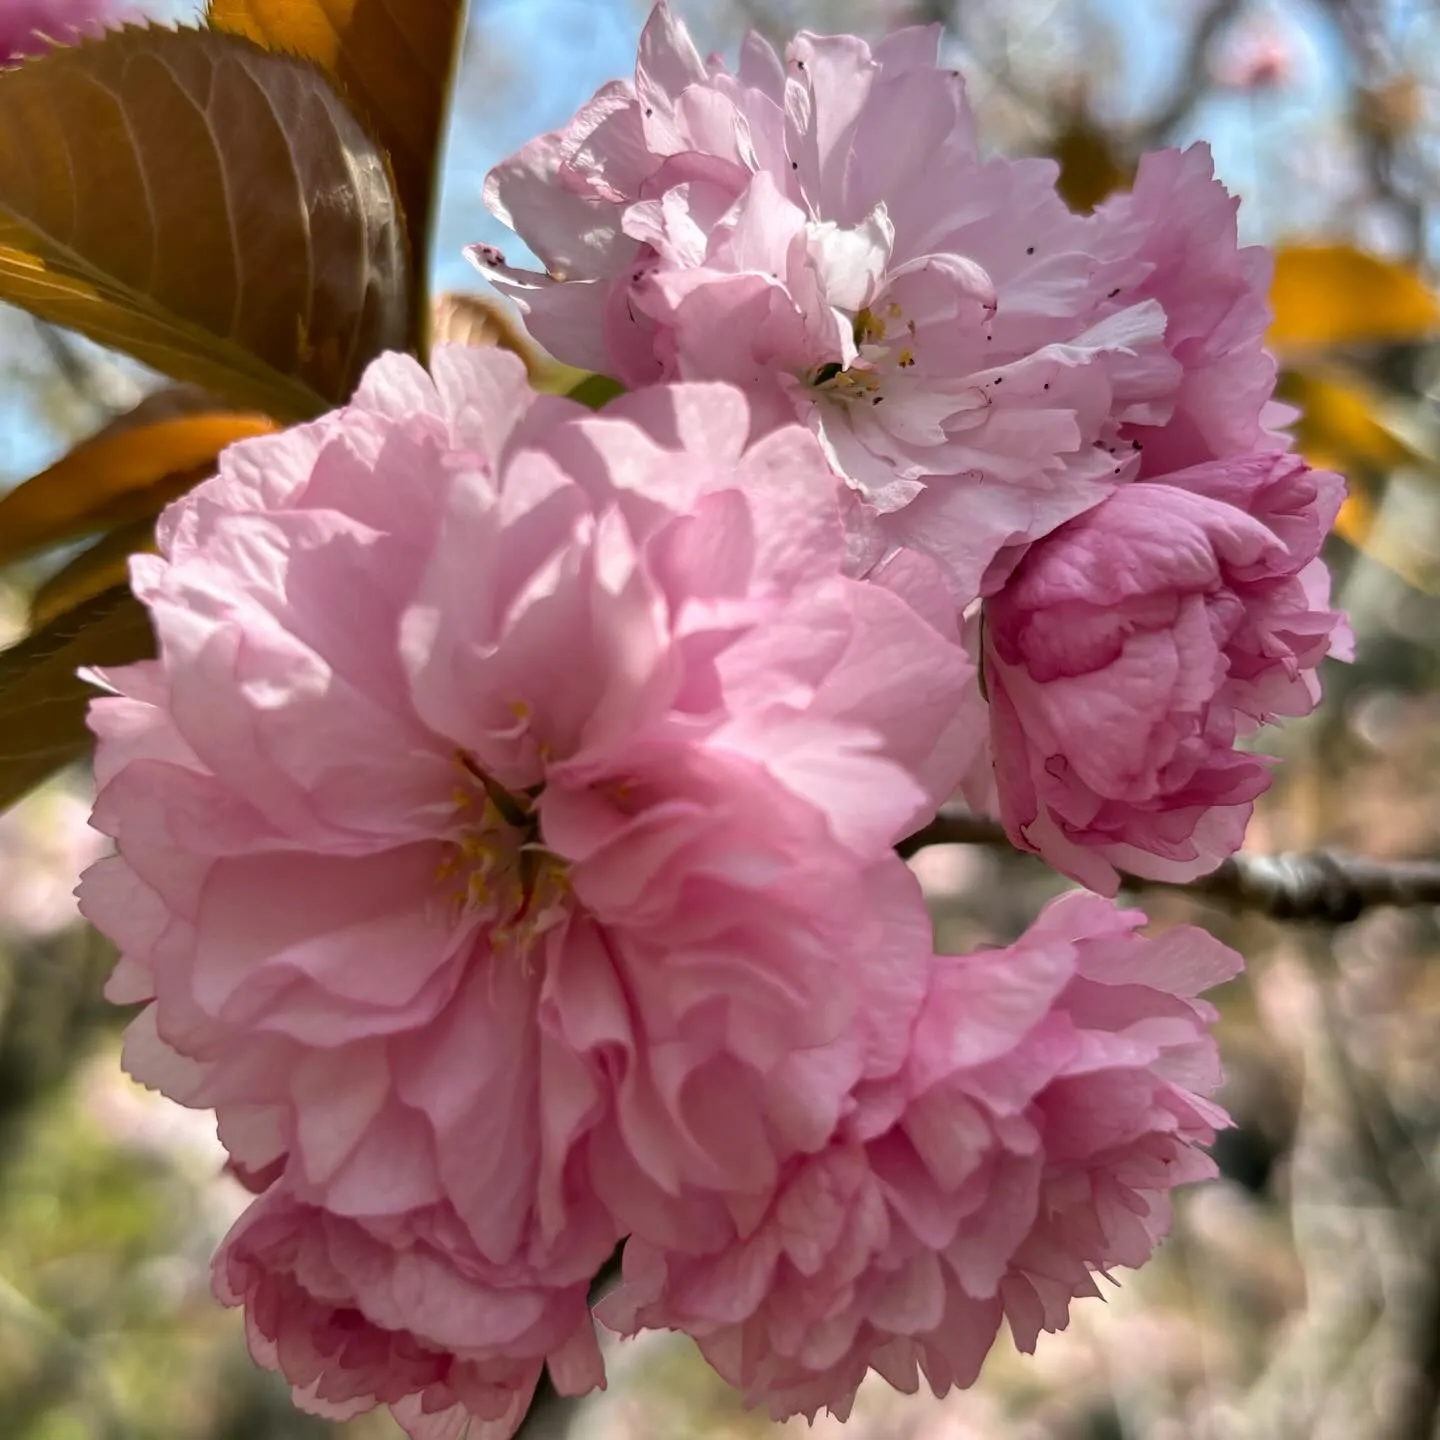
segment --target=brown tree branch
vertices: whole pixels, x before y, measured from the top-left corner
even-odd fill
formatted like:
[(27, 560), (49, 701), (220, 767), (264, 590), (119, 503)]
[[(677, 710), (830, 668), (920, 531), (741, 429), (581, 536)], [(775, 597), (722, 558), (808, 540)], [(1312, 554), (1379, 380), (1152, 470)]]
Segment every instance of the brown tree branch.
[[(1312, 921), (1335, 925), (1349, 923), (1368, 910), (1384, 906), (1407, 907), (1440, 904), (1440, 861), (1385, 862), (1329, 850), (1271, 856), (1242, 854), (1231, 857), (1209, 874), (1181, 884), (1122, 873), (1122, 887), (1134, 890), (1172, 890), (1210, 899), (1277, 920)], [(937, 844), (968, 844), (1013, 849), (1003, 827), (996, 821), (964, 811), (948, 809), (897, 847), (903, 857)]]
[[(566, 1440), (573, 1424), (588, 1397), (563, 1395), (556, 1390), (547, 1368), (542, 1372), (529, 1406), (511, 1440)], [(621, 1278), (623, 1243), (615, 1249), (591, 1282), (587, 1298), (591, 1307), (612, 1290)]]

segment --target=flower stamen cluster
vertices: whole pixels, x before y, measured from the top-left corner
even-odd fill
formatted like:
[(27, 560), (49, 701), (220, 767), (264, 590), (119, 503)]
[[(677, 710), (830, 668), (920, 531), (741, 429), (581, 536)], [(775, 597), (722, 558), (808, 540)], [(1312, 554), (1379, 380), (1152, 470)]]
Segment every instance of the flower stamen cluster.
[(563, 922), (564, 908), (570, 892), (565, 862), (547, 850), (540, 837), (537, 803), (544, 787), (513, 794), (498, 784), (470, 756), (460, 752), (456, 759), (478, 788), (457, 789), (454, 798), (456, 834), (435, 872), (436, 882), (450, 894), (459, 912), (472, 922), (484, 923), (494, 950), (515, 952), (525, 966), (539, 937), (552, 926)]

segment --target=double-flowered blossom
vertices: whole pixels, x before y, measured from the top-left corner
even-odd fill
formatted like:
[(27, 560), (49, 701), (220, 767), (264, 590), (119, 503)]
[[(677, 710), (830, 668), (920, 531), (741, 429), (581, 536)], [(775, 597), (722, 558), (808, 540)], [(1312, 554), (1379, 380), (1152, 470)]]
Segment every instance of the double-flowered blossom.
[[(976, 747), (956, 715), (971, 669), (932, 563), (900, 554), (865, 581), (845, 578), (838, 488), (813, 437), (794, 425), (751, 444), (745, 397), (720, 384), (652, 388), (597, 415), (529, 390), (520, 361), (499, 353), (441, 349), (427, 373), (398, 355), (375, 363), (350, 406), (311, 425), (231, 448), (216, 476), (166, 513), (156, 555), (134, 560), (132, 582), (157, 628), (160, 659), (106, 675), (117, 694), (94, 705), (99, 791), (93, 820), (118, 851), (86, 873), (81, 908), (122, 950), (110, 996), (148, 1003), (126, 1040), (127, 1068), (185, 1103), (214, 1109), (237, 1172), (266, 1194), (219, 1260), (222, 1295), (247, 1301), (257, 1356), (285, 1369), (303, 1402), (332, 1415), (377, 1398), (443, 1416), (459, 1405), (509, 1431), (547, 1360), (558, 1382), (583, 1391), (602, 1379), (584, 1292), (632, 1220), (627, 1186), (677, 1195), (764, 1191), (790, 1156), (824, 1146), (856, 1085), (900, 1068), (923, 989), (930, 926), (917, 885), (891, 848), (949, 792)], [(425, 1286), (436, 1269), (453, 1269), (458, 1319)]]
[(1143, 1264), (1169, 1227), (1171, 1188), (1215, 1173), (1212, 1161), (1200, 1149), (1226, 1117), (1205, 1097), (1219, 1082), (1218, 1055), (1207, 1029), (1215, 1011), (1196, 995), (1236, 974), (1241, 958), (1201, 930), (1185, 927), (1151, 941), (1133, 933), (1143, 914), (1118, 911), (1095, 895), (1071, 894), (1053, 902), (1021, 940), (1007, 949), (935, 958), (906, 1066), (896, 1078), (860, 1087), (854, 1108), (825, 1151), (791, 1160), (765, 1204), (698, 1209), (667, 1247), (634, 1240), (626, 1248), (623, 1285), (599, 1307), (602, 1318), (624, 1332), (665, 1325), (693, 1334), (715, 1369), (777, 1418), (827, 1408), (844, 1417), (863, 1375), (872, 1367), (904, 1391), (916, 1390), (921, 1373), (937, 1393), (974, 1381), (1003, 1321), (1022, 1350), (1033, 1350), (1039, 1331), (1064, 1328), (1072, 1298), (1098, 1295), (1093, 1273)]
[(127, 0), (5, 0), (0, 6), (0, 66), (8, 65), (25, 57), (42, 53), (52, 44), (72, 42), (124, 17), (132, 9)]
[(483, 271), (526, 309), (531, 331), (559, 357), (637, 385), (673, 377), (723, 378), (748, 389), (761, 425), (804, 420), (863, 501), (882, 542), (911, 544), (943, 556), (956, 592), (971, 599), (995, 553), (1080, 513), (1141, 468), (1123, 427), (1162, 425), (1171, 414), (1183, 367), (1168, 345), (1166, 308), (1144, 285), (1156, 267), (1145, 252), (1146, 228), (1073, 215), (1057, 195), (1052, 161), (981, 159), (961, 76), (937, 65), (938, 27), (900, 31), (873, 49), (854, 37), (801, 34), (780, 58), (758, 35), (746, 39), (737, 73), (704, 61), (664, 3), (656, 6), (641, 42), (634, 83), (607, 84), (565, 129), (536, 139), (491, 174), (486, 199), (542, 259), (545, 274), (514, 268), (490, 246), (471, 251)]
[(581, 1394), (605, 1382), (587, 1300), (588, 1276), (568, 1288), (527, 1282), (521, 1267), (496, 1265), (482, 1256), (454, 1210), (436, 1207), (404, 1215), (361, 1218), (298, 1201), (283, 1180), (249, 1207), (214, 1259), (215, 1293), (227, 1304), (244, 1306), (249, 1347), (258, 1362), (285, 1375), (305, 1409), (341, 1421), (385, 1403), (414, 1440), (507, 1440), (525, 1414), (543, 1362), (561, 1393)]
[(1328, 573), (1316, 556), (1342, 499), (1342, 482), (1283, 451), (1240, 460), (1214, 461), (1129, 486), (1029, 549), (1013, 576), (985, 608), (984, 660), (998, 806), (1012, 838), (1097, 891), (1115, 893), (1118, 869), (1178, 882), (1208, 871), (1241, 845), (1254, 800), (1270, 783), (1267, 761), (1235, 746), (1271, 718), (1308, 714), (1320, 698), (1315, 669), (1331, 648), (1348, 646), (1348, 628), (1328, 606)]

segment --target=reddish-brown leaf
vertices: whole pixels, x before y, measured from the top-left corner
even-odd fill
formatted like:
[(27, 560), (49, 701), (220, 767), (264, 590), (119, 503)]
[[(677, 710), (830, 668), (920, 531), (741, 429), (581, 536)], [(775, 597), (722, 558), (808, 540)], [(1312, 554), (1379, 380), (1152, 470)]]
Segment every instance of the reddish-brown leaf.
[(154, 549), (155, 518), (148, 516), (107, 533), (71, 559), (40, 585), (31, 598), (29, 618), (31, 629), (39, 629), (103, 592), (128, 583), (128, 562), (131, 554)]
[(270, 49), (307, 57), (332, 77), (389, 156), (416, 256), (425, 256), (448, 96), (465, 10), (464, 0), (210, 0), (207, 19), (217, 29), (244, 35)]
[(211, 391), (226, 404), (291, 419), (309, 416), (348, 396), (365, 364), (382, 349), (403, 347), (409, 338), (409, 275), (403, 224), (384, 156), (318, 69), (302, 59), (268, 52), (236, 35), (129, 27), (0, 73), (0, 297)]
[(116, 587), (86, 601), (0, 654), (0, 810), (7, 807), (56, 770), (87, 752), (90, 740), (84, 717), (95, 689), (76, 675), (81, 667), (118, 665), (154, 654), (154, 640), (146, 612), (125, 587)]

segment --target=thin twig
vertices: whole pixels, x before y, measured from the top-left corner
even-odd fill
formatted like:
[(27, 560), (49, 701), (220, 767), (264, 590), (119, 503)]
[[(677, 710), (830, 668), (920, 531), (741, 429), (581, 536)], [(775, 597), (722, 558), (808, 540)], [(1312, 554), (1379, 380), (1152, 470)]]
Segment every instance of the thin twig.
[[(528, 1409), (511, 1440), (564, 1440), (587, 1397), (560, 1394), (555, 1388), (547, 1368), (542, 1372)], [(623, 1242), (612, 1253), (596, 1274), (590, 1285), (588, 1299), (591, 1307), (612, 1290), (620, 1279), (623, 1249)]]
[(942, 844), (966, 844), (1005, 849), (1013, 848), (1004, 827), (998, 821), (962, 810), (948, 808), (941, 811), (933, 821), (901, 842), (896, 848), (903, 858), (908, 858), (923, 849)]
[(559, 1395), (547, 1370), (542, 1370), (528, 1409), (515, 1432), (513, 1440), (563, 1440), (583, 1401), (583, 1397)]
[[(1215, 900), (1277, 920), (1314, 921), (1335, 925), (1348, 923), (1372, 908), (1440, 905), (1440, 861), (1384, 862), (1332, 850), (1270, 856), (1242, 854), (1231, 857), (1209, 874), (1181, 884), (1122, 873), (1122, 887), (1135, 890), (1173, 890)], [(947, 810), (896, 848), (905, 857), (937, 844), (968, 844), (1013, 849), (1004, 828), (996, 821), (960, 810)]]

